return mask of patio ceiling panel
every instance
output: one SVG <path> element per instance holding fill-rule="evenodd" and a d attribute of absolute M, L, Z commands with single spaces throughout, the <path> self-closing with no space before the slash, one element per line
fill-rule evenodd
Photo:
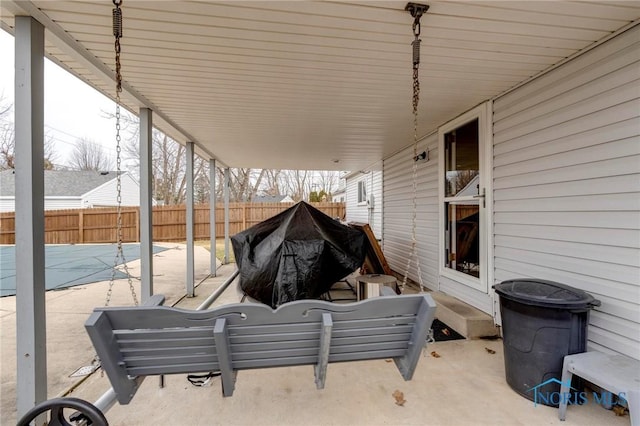
<path fill-rule="evenodd" d="M 126 0 L 123 4 L 124 25 L 122 63 L 127 92 L 122 97 L 128 108 L 150 107 L 157 112 L 155 123 L 181 142 L 191 139 L 200 147 L 199 155 L 215 156 L 222 163 L 237 167 L 359 170 L 412 143 L 411 86 L 411 17 L 404 11 L 405 1 L 380 1 L 361 3 L 281 1 L 257 2 L 183 2 Z M 640 17 L 638 2 L 433 2 L 422 20 L 421 91 L 419 134 L 428 134 L 445 121 L 543 71 Z M 48 55 L 99 90 L 112 97 L 113 42 L 110 1 L 62 1 L 6 2 L 2 17 L 4 28 L 13 26 L 13 14 L 22 8 L 42 14 L 46 17 Z"/>

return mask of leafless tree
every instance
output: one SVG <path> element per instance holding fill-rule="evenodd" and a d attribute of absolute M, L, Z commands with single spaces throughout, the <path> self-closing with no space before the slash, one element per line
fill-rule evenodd
<path fill-rule="evenodd" d="M 0 95 L 0 120 L 5 121 L 3 120 L 8 120 L 11 111 L 13 107 L 13 105 L 5 100 L 4 95 Z"/>
<path fill-rule="evenodd" d="M 13 121 L 11 118 L 11 113 L 13 105 L 5 100 L 3 96 L 0 99 L 0 169 L 11 169 L 15 167 L 14 162 L 15 134 Z"/>
<path fill-rule="evenodd" d="M 14 153 L 15 145 L 15 135 L 13 123 L 2 123 L 2 127 L 0 130 L 0 169 L 11 169 L 15 168 L 15 157 Z"/>
<path fill-rule="evenodd" d="M 194 186 L 194 200 L 196 204 L 206 204 L 209 202 L 210 188 L 209 182 L 208 173 L 202 173 L 195 179 Z"/>
<path fill-rule="evenodd" d="M 113 161 L 105 151 L 102 146 L 87 138 L 81 138 L 77 140 L 68 165 L 73 169 L 82 170 L 108 171 L 113 169 L 114 165 Z"/>
<path fill-rule="evenodd" d="M 262 186 L 259 190 L 265 195 L 274 196 L 278 195 L 282 195 L 281 184 L 281 179 L 280 179 L 282 171 L 273 169 L 266 169 L 264 175 Z"/>
<path fill-rule="evenodd" d="M 233 202 L 246 201 L 250 202 L 259 192 L 267 173 L 267 169 L 235 168 L 229 168 L 229 199 Z M 224 195 L 224 184 L 218 184 L 216 190 L 217 198 L 222 199 Z M 217 169 L 216 180 L 221 183 L 224 182 L 224 169 Z"/>
<path fill-rule="evenodd" d="M 314 174 L 314 180 L 318 187 L 317 190 L 319 192 L 323 191 L 330 197 L 336 191 L 338 187 L 339 177 L 339 172 L 335 171 L 316 171 Z"/>
<path fill-rule="evenodd" d="M 312 189 L 330 194 L 336 190 L 338 181 L 338 172 L 326 171 L 285 170 L 267 169 L 232 169 L 230 171 L 230 201 L 251 201 L 257 195 L 289 195 L 295 201 L 308 200 Z M 224 170 L 220 169 L 217 173 L 218 182 L 224 182 Z M 223 196 L 223 185 L 218 185 L 217 190 L 217 196 L 220 200 Z"/>
<path fill-rule="evenodd" d="M 0 96 L 0 170 L 15 168 L 15 126 L 11 114 L 13 107 L 11 103 L 5 102 L 4 98 Z M 44 147 L 44 169 L 50 170 L 55 168 L 55 161 L 56 157 L 55 146 L 52 138 L 45 134 Z"/>
<path fill-rule="evenodd" d="M 159 130 L 154 128 L 152 134 L 152 175 L 153 197 L 162 204 L 168 205 L 183 204 L 186 199 L 186 148 Z M 134 163 L 132 167 L 139 169 L 140 163 L 138 118 L 127 114 L 122 117 L 123 126 L 128 132 L 127 141 L 124 148 L 124 152 L 128 160 Z M 207 162 L 197 156 L 194 160 L 194 174 L 195 198 L 196 202 L 207 202 L 209 197 L 208 172 Z"/>
<path fill-rule="evenodd" d="M 45 135 L 44 148 L 44 170 L 52 170 L 58 168 L 56 164 L 57 158 L 57 153 L 55 149 L 55 144 L 52 137 Z"/>
<path fill-rule="evenodd" d="M 284 170 L 281 174 L 281 180 L 285 193 L 290 196 L 295 202 L 308 199 L 308 196 L 311 191 L 312 180 L 310 171 L 302 170 Z"/>

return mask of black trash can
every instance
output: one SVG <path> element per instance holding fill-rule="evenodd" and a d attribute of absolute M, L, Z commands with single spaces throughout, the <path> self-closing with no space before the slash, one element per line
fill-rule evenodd
<path fill-rule="evenodd" d="M 594 306 L 599 306 L 600 302 L 584 291 L 559 283 L 536 279 L 513 279 L 493 286 L 500 298 L 506 381 L 512 389 L 526 398 L 541 404 L 557 407 L 564 355 L 586 352 L 587 331 L 589 312 Z M 576 382 L 574 388 L 581 391 L 580 385 Z"/>

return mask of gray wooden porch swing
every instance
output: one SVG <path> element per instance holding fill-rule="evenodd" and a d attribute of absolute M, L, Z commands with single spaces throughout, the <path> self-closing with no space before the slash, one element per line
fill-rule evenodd
<path fill-rule="evenodd" d="M 274 310 L 263 304 L 245 303 L 231 304 L 205 311 L 191 311 L 173 307 L 153 306 L 97 308 L 87 321 L 85 326 L 120 403 L 130 403 L 144 376 L 156 375 L 220 371 L 223 396 L 228 397 L 234 393 L 237 372 L 241 370 L 298 365 L 313 365 L 317 389 L 323 389 L 328 363 L 374 359 L 392 358 L 405 380 L 411 380 L 426 340 L 435 312 L 435 304 L 430 295 L 420 295 L 386 296 L 355 303 L 342 305 L 318 300 L 303 300 L 287 303 Z M 163 298 L 157 297 L 154 302 L 160 302 Z"/>
<path fill-rule="evenodd" d="M 324 388 L 328 363 L 392 358 L 405 381 L 411 380 L 428 336 L 437 306 L 429 294 L 399 295 L 394 294 L 348 304 L 336 304 L 319 300 L 299 300 L 282 305 L 274 310 L 266 305 L 250 303 L 235 303 L 204 311 L 194 311 L 161 306 L 165 297 L 156 294 L 141 306 L 96 308 L 84 325 L 110 382 L 117 401 L 121 404 L 129 404 L 145 377 L 153 375 L 184 374 L 220 370 L 222 392 L 225 397 L 233 396 L 238 370 L 303 365 L 313 365 L 317 389 Z M 63 417 L 63 407 L 80 410 L 70 420 L 85 419 L 96 425 L 108 425 L 105 416 L 95 405 L 75 398 L 58 398 L 36 406 L 18 422 L 18 426 L 27 425 L 39 414 L 51 410 L 51 425 L 70 425 Z"/>

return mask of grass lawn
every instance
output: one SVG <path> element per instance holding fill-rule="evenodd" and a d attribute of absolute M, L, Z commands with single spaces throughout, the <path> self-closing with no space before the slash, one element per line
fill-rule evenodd
<path fill-rule="evenodd" d="M 224 258 L 224 239 L 216 239 L 216 257 L 221 260 Z M 208 250 L 210 250 L 210 240 L 199 240 L 194 242 L 194 245 L 206 248 Z M 234 253 L 230 242 L 229 245 L 229 263 L 235 263 Z"/>

